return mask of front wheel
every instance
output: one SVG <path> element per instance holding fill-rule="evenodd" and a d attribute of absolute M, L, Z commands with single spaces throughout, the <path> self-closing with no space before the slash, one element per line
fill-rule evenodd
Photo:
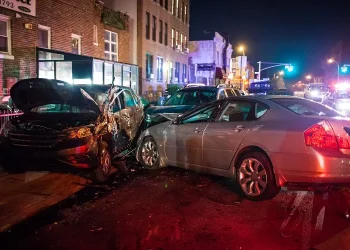
<path fill-rule="evenodd" d="M 112 160 L 108 145 L 106 142 L 102 142 L 102 143 L 99 156 L 98 163 L 99 164 L 97 168 L 94 173 L 95 173 L 95 181 L 100 182 L 106 182 L 111 173 L 112 164 Z"/>
<path fill-rule="evenodd" d="M 236 172 L 237 180 L 241 190 L 247 199 L 254 201 L 260 201 L 274 198 L 279 192 L 281 188 L 276 185 L 274 173 L 271 164 L 269 160 L 263 153 L 257 152 L 252 152 L 246 154 L 239 160 L 238 165 Z"/>
<path fill-rule="evenodd" d="M 142 142 L 140 146 L 140 156 L 139 154 L 140 163 L 145 167 L 149 169 L 156 169 L 160 167 L 160 158 L 157 145 L 152 137 L 146 137 Z"/>

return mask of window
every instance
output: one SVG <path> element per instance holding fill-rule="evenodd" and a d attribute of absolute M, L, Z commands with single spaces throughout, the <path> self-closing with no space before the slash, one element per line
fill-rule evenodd
<path fill-rule="evenodd" d="M 136 103 L 134 99 L 132 94 L 128 91 L 127 90 L 123 92 L 124 96 L 124 99 L 126 108 L 127 107 L 135 107 L 136 105 Z"/>
<path fill-rule="evenodd" d="M 150 37 L 150 13 L 146 12 L 146 39 L 148 39 L 149 41 Z"/>
<path fill-rule="evenodd" d="M 220 65 L 220 55 L 218 50 L 216 53 L 217 54 L 216 57 L 217 57 L 216 60 L 216 64 L 219 65 Z"/>
<path fill-rule="evenodd" d="M 185 34 L 184 39 L 184 44 L 185 48 L 188 48 L 187 40 L 187 36 Z"/>
<path fill-rule="evenodd" d="M 176 43 L 174 44 L 179 45 L 179 31 L 176 31 L 176 37 L 175 35 L 176 39 Z"/>
<path fill-rule="evenodd" d="M 215 106 L 210 106 L 200 110 L 201 111 L 196 112 L 195 114 L 185 118 L 185 119 L 181 121 L 181 124 L 194 123 L 209 122 L 210 120 L 214 115 L 217 108 L 216 104 Z"/>
<path fill-rule="evenodd" d="M 152 40 L 155 41 L 156 41 L 156 17 L 154 16 L 152 16 L 153 23 L 152 32 Z"/>
<path fill-rule="evenodd" d="M 163 58 L 161 57 L 157 57 L 157 81 L 162 81 L 163 79 Z"/>
<path fill-rule="evenodd" d="M 184 17 L 185 15 L 184 14 L 185 10 L 184 3 L 183 1 L 181 4 L 181 20 L 184 21 Z"/>
<path fill-rule="evenodd" d="M 175 0 L 172 0 L 171 12 L 174 16 L 175 14 Z"/>
<path fill-rule="evenodd" d="M 237 91 L 233 89 L 226 89 L 225 91 L 227 96 L 230 97 L 239 95 L 236 93 L 239 91 L 235 92 Z"/>
<path fill-rule="evenodd" d="M 98 32 L 97 25 L 93 25 L 93 44 L 97 46 L 98 46 Z"/>
<path fill-rule="evenodd" d="M 75 54 L 81 54 L 81 36 L 74 34 L 73 33 L 71 37 L 72 41 L 71 39 L 72 49 L 72 53 Z"/>
<path fill-rule="evenodd" d="M 167 11 L 168 9 L 168 0 L 164 0 L 164 6 Z"/>
<path fill-rule="evenodd" d="M 183 34 L 181 34 L 180 37 L 180 43 L 183 49 Z"/>
<path fill-rule="evenodd" d="M 159 20 L 159 43 L 163 44 L 161 43 L 163 43 L 163 21 L 161 20 Z"/>
<path fill-rule="evenodd" d="M 163 4 L 163 0 L 159 0 L 160 7 L 161 5 L 163 8 L 164 2 Z"/>
<path fill-rule="evenodd" d="M 175 49 L 175 40 L 176 42 L 175 37 L 175 30 L 176 29 L 172 28 L 172 44 L 171 44 L 173 49 L 174 47 Z"/>
<path fill-rule="evenodd" d="M 185 9 L 184 13 L 185 11 L 185 15 L 184 20 L 185 18 L 184 22 L 187 23 L 188 23 L 188 7 L 186 4 Z"/>
<path fill-rule="evenodd" d="M 256 112 L 255 110 L 256 114 L 255 115 L 256 119 L 258 119 L 264 115 L 268 110 L 268 107 L 262 104 L 258 103 L 257 102 L 255 108 Z"/>
<path fill-rule="evenodd" d="M 107 30 L 105 30 L 105 59 L 113 61 L 118 61 L 118 34 Z"/>
<path fill-rule="evenodd" d="M 180 63 L 179 62 L 175 62 L 175 81 L 178 82 L 179 82 L 180 76 Z"/>
<path fill-rule="evenodd" d="M 168 24 L 166 23 L 164 23 L 164 45 L 168 46 L 166 45 L 168 45 Z"/>
<path fill-rule="evenodd" d="M 183 83 L 187 82 L 187 65 L 185 64 L 183 64 L 183 69 L 182 71 L 183 75 L 182 73 L 183 78 L 182 76 L 182 82 L 185 82 Z"/>
<path fill-rule="evenodd" d="M 173 82 L 174 74 L 173 62 L 169 62 L 169 82 L 172 83 Z"/>
<path fill-rule="evenodd" d="M 230 103 L 226 106 L 219 119 L 219 122 L 238 122 L 251 120 L 249 114 L 251 113 L 252 107 L 252 103 L 243 101 L 241 102 L 234 102 Z"/>
<path fill-rule="evenodd" d="M 51 31 L 50 27 L 45 26 L 41 25 L 38 25 L 38 33 L 37 31 L 38 38 L 37 36 L 38 42 L 38 46 L 41 48 L 46 48 L 50 49 L 51 45 Z"/>
<path fill-rule="evenodd" d="M 146 79 L 149 80 L 152 78 L 153 72 L 153 55 L 150 54 L 146 54 Z"/>
<path fill-rule="evenodd" d="M 314 102 L 312 101 L 300 99 L 282 98 L 274 98 L 270 100 L 299 115 L 314 116 L 324 116 L 333 117 L 342 116 L 339 113 L 319 103 Z"/>
<path fill-rule="evenodd" d="M 11 33 L 10 28 L 10 21 L 8 17 L 6 16 L 0 15 L 0 52 L 5 53 L 11 54 L 11 41 L 10 37 Z"/>
<path fill-rule="evenodd" d="M 226 97 L 224 89 L 223 91 L 222 89 L 219 93 L 219 99 L 225 99 Z"/>
<path fill-rule="evenodd" d="M 179 19 L 180 18 L 179 7 L 179 0 L 176 0 L 176 15 Z"/>
<path fill-rule="evenodd" d="M 193 90 L 179 91 L 177 92 L 170 97 L 164 104 L 164 106 L 181 105 L 198 105 L 211 102 L 212 101 L 216 100 L 216 91 L 205 90 L 199 91 L 195 89 L 191 89 Z"/>

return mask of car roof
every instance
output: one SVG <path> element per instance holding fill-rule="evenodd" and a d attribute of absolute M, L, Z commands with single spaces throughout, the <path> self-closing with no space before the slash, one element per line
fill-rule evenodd
<path fill-rule="evenodd" d="M 225 98 L 227 99 L 233 99 L 252 100 L 258 100 L 262 101 L 266 100 L 281 99 L 303 99 L 301 100 L 305 99 L 300 97 L 295 96 L 277 95 L 246 95 L 242 96 L 235 96 Z"/>
<path fill-rule="evenodd" d="M 177 91 L 192 91 L 190 92 L 195 91 L 217 91 L 219 89 L 233 89 L 232 87 L 220 86 L 219 87 L 215 86 L 196 86 L 189 88 L 184 88 Z"/>

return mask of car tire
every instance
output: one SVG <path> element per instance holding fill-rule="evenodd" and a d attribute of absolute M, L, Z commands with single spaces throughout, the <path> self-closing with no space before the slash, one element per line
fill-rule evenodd
<path fill-rule="evenodd" d="M 98 158 L 98 167 L 95 169 L 94 174 L 95 174 L 94 179 L 97 182 L 102 183 L 107 181 L 111 173 L 112 163 L 112 159 L 110 151 L 107 143 L 106 142 L 102 142 L 101 148 L 100 151 Z"/>
<path fill-rule="evenodd" d="M 160 166 L 160 157 L 157 145 L 155 141 L 151 136 L 145 138 L 142 142 L 140 146 L 139 155 L 140 162 L 145 168 L 150 169 L 158 169 Z"/>
<path fill-rule="evenodd" d="M 241 190 L 244 196 L 248 199 L 254 201 L 259 201 L 271 199 L 277 195 L 280 191 L 280 187 L 276 185 L 274 173 L 272 165 L 270 161 L 266 155 L 260 152 L 251 152 L 244 155 L 239 159 L 238 164 L 236 168 L 236 173 L 237 183 Z"/>

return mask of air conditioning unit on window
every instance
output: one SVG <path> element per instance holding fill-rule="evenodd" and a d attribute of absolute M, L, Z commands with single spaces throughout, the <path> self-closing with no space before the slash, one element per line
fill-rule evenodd
<path fill-rule="evenodd" d="M 189 48 L 184 48 L 184 52 L 187 53 L 189 53 Z"/>
<path fill-rule="evenodd" d="M 182 50 L 182 46 L 180 45 L 176 45 L 175 49 L 181 51 Z"/>

